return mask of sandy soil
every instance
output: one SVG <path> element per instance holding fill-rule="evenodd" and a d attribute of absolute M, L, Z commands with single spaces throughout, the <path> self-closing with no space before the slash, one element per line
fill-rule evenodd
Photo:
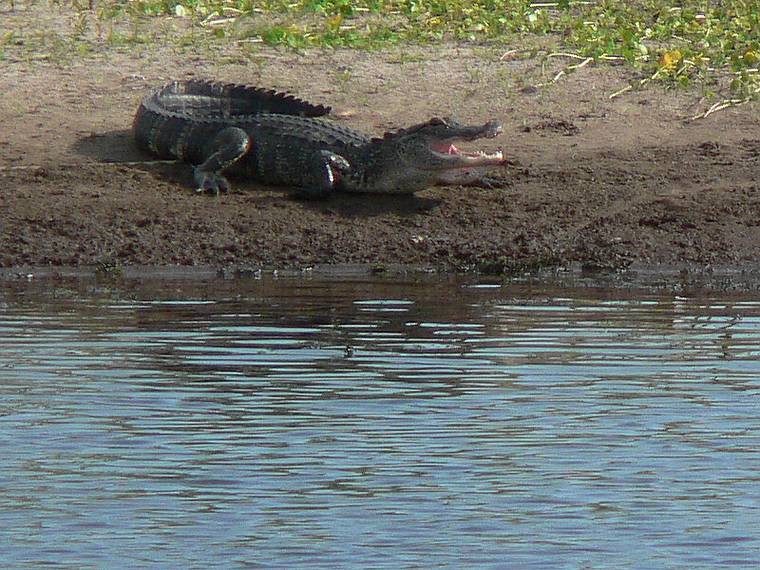
<path fill-rule="evenodd" d="M 453 46 L 374 53 L 344 51 L 295 53 L 262 47 L 244 56 L 235 48 L 176 52 L 158 45 L 128 52 L 111 51 L 61 62 L 30 61 L 7 54 L 2 63 L 0 113 L 0 266 L 203 265 L 238 267 L 300 267 L 337 263 L 412 264 L 447 269 L 496 271 L 577 264 L 618 269 L 632 263 L 749 266 L 760 262 L 760 115 L 757 103 L 728 109 L 696 122 L 683 120 L 710 106 L 699 94 L 651 89 L 608 99 L 633 77 L 624 68 L 587 66 L 547 87 L 533 87 L 552 78 L 565 62 L 556 57 L 548 68 L 533 60 L 499 57 L 514 46 Z M 140 163 L 151 159 L 135 149 L 128 127 L 144 92 L 173 78 L 198 77 L 269 86 L 335 107 L 337 120 L 373 134 L 433 117 L 451 115 L 466 123 L 500 118 L 505 133 L 485 146 L 503 147 L 513 163 L 498 175 L 503 184 L 496 188 L 434 188 L 406 197 L 337 194 L 321 202 L 293 200 L 288 191 L 236 180 L 234 192 L 217 197 L 193 194 L 189 169 L 184 165 Z"/>

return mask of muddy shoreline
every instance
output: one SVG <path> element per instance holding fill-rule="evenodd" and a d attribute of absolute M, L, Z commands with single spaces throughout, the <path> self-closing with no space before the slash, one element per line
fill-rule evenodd
<path fill-rule="evenodd" d="M 399 60 L 398 53 L 345 51 L 292 53 L 262 47 L 262 63 L 255 69 L 234 60 L 224 63 L 154 50 L 148 54 L 110 53 L 106 59 L 77 61 L 62 67 L 47 63 L 9 62 L 0 83 L 7 96 L 0 104 L 0 266 L 15 274 L 27 267 L 80 269 L 157 267 L 212 268 L 227 274 L 359 265 L 380 274 L 398 266 L 445 272 L 517 275 L 551 273 L 569 267 L 615 275 L 645 266 L 662 275 L 701 274 L 752 274 L 760 264 L 760 118 L 756 102 L 726 110 L 699 121 L 685 120 L 707 104 L 699 93 L 650 89 L 609 98 L 633 77 L 623 68 L 589 66 L 541 90 L 531 87 L 558 71 L 527 60 L 503 61 L 492 51 L 463 46 L 445 46 L 433 49 L 416 48 L 411 64 Z M 143 93 L 169 78 L 200 77 L 267 86 L 335 107 L 337 121 L 374 135 L 435 116 L 452 115 L 464 122 L 479 123 L 495 117 L 504 123 L 504 134 L 485 144 L 489 148 L 502 147 L 510 160 L 493 189 L 438 187 L 409 196 L 336 195 L 314 202 L 294 199 L 288 191 L 235 180 L 233 192 L 217 197 L 194 194 L 189 170 L 185 165 L 153 162 L 136 149 L 128 127 Z M 336 85 L 334 69 L 350 70 L 350 81 Z"/>
<path fill-rule="evenodd" d="M 212 287 L 241 291 L 249 289 L 254 283 L 298 280 L 307 285 L 311 283 L 328 284 L 332 282 L 385 282 L 400 285 L 415 285 L 453 280 L 465 287 L 500 287 L 509 292 L 594 291 L 606 294 L 614 290 L 618 294 L 671 294 L 701 296 L 722 295 L 720 297 L 753 294 L 760 290 L 760 266 L 706 267 L 686 264 L 676 265 L 650 265 L 634 263 L 623 271 L 589 270 L 576 263 L 565 267 L 497 275 L 474 273 L 456 273 L 424 266 L 395 265 L 384 267 L 356 264 L 327 265 L 298 269 L 263 269 L 203 266 L 172 266 L 22 267 L 0 268 L 0 283 L 3 288 L 34 287 L 102 287 L 129 290 L 156 283 L 163 290 L 168 282 L 178 286 L 204 283 Z"/>

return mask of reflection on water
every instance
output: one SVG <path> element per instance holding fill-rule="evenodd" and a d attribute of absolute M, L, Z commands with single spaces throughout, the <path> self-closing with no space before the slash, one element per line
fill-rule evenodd
<path fill-rule="evenodd" d="M 160 283 L 119 290 L 58 286 L 5 288 L 0 295 L 0 539 L 3 568 L 60 564 L 71 567 L 204 567 L 214 561 L 227 567 L 462 568 L 638 568 L 754 566 L 760 556 L 760 412 L 760 304 L 748 299 L 555 292 L 479 286 L 448 280 L 401 284 L 304 280 L 265 280 L 248 282 Z"/>

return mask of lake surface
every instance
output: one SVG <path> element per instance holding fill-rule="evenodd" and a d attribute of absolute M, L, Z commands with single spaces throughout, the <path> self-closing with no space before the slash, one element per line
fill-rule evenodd
<path fill-rule="evenodd" d="M 134 567 L 325 568 L 676 568 L 757 567 L 760 557 L 760 302 L 749 296 L 654 294 L 491 285 L 460 279 L 400 279 L 395 283 L 349 279 L 168 280 L 111 285 L 88 282 L 4 283 L 0 295 L 0 567 L 58 566 L 76 568 Z"/>

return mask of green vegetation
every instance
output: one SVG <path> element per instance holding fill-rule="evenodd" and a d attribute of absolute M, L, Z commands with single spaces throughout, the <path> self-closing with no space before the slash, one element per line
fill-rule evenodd
<path fill-rule="evenodd" d="M 719 78 L 727 78 L 734 97 L 741 99 L 757 98 L 760 91 L 760 6 L 757 0 L 637 0 L 629 2 L 614 0 L 583 1 L 473 0 L 96 0 L 94 14 L 87 0 L 74 0 L 70 5 L 75 14 L 72 33 L 81 37 L 89 23 L 97 27 L 99 36 L 114 44 L 144 41 L 134 21 L 170 17 L 189 21 L 195 42 L 200 36 L 211 42 L 229 38 L 239 41 L 285 46 L 296 49 L 310 47 L 375 49 L 405 42 L 428 44 L 447 40 L 500 44 L 512 47 L 528 44 L 538 35 L 554 39 L 559 49 L 582 62 L 623 62 L 641 72 L 641 85 L 655 80 L 679 85 L 700 84 L 709 95 L 710 87 Z M 112 21 L 126 18 L 132 22 L 132 34 L 116 33 Z M 10 38 L 0 38 L 0 49 Z"/>

